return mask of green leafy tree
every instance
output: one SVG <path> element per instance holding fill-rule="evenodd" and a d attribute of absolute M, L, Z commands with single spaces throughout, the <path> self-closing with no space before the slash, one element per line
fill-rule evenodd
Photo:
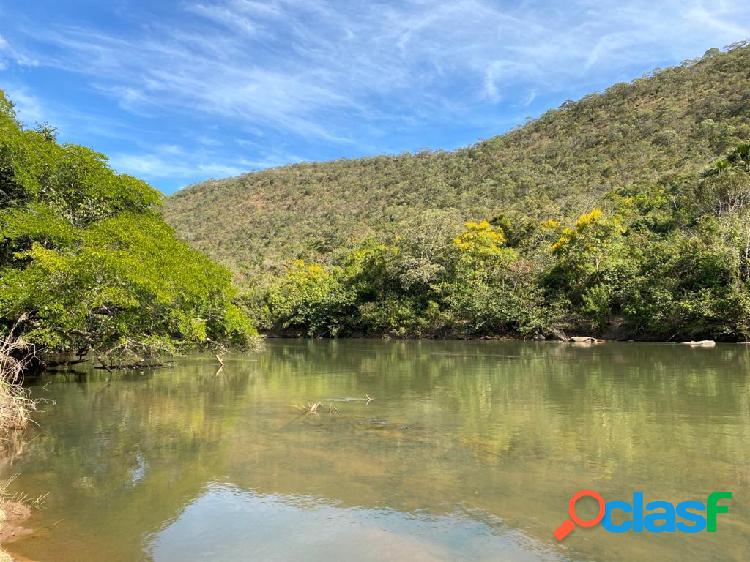
<path fill-rule="evenodd" d="M 285 274 L 268 290 L 267 301 L 273 326 L 281 330 L 303 330 L 309 335 L 336 336 L 346 321 L 347 314 L 353 303 L 353 294 L 340 282 L 338 269 L 332 271 L 318 264 L 311 264 L 299 260 L 292 263 Z"/>
<path fill-rule="evenodd" d="M 562 229 L 558 238 L 551 248 L 556 261 L 547 277 L 547 282 L 554 291 L 568 299 L 572 306 L 591 322 L 596 329 L 603 330 L 610 318 L 618 309 L 616 296 L 625 279 L 632 275 L 632 264 L 629 258 L 624 234 L 625 230 L 619 216 L 608 216 L 600 209 L 596 208 L 580 216 L 572 227 Z"/>
<path fill-rule="evenodd" d="M 158 350 L 173 350 L 183 345 L 244 344 L 256 333 L 247 316 L 233 303 L 234 291 L 229 272 L 177 239 L 160 215 L 161 194 L 140 180 L 111 171 L 104 156 L 81 146 L 57 144 L 53 129 L 24 130 L 15 119 L 12 104 L 0 93 L 0 325 L 6 328 L 22 315 L 28 319 L 21 327 L 24 338 L 47 351 L 111 354 L 132 352 L 142 354 Z"/>
<path fill-rule="evenodd" d="M 543 321 L 540 313 L 543 302 L 542 294 L 535 282 L 535 272 L 532 264 L 519 256 L 517 251 L 505 246 L 506 239 L 502 230 L 486 221 L 466 222 L 464 232 L 454 239 L 453 243 L 458 253 L 447 288 L 447 302 L 456 331 L 471 334 L 515 334 L 529 335 L 541 332 Z"/>

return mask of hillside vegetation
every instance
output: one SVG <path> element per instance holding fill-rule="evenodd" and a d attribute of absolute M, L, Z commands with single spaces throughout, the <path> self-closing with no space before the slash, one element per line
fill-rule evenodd
<path fill-rule="evenodd" d="M 750 138 L 750 48 L 740 47 L 723 54 L 712 50 L 703 59 L 658 72 L 629 84 L 617 84 L 606 91 L 547 112 L 541 118 L 509 133 L 454 152 L 431 152 L 319 163 L 299 164 L 196 185 L 180 191 L 165 202 L 166 217 L 181 237 L 239 273 L 256 273 L 277 270 L 294 258 L 321 259 L 334 250 L 373 233 L 398 232 L 403 225 L 419 221 L 421 211 L 439 209 L 459 223 L 469 219 L 492 218 L 500 214 L 538 219 L 574 217 L 598 205 L 611 190 L 641 181 L 655 181 L 665 174 L 696 173 L 735 145 Z"/>
<path fill-rule="evenodd" d="M 82 146 L 57 143 L 54 130 L 44 125 L 35 130 L 24 129 L 16 119 L 12 103 L 0 92 L 0 341 L 15 342 L 15 353 L 0 354 L 0 368 L 31 345 L 38 352 L 95 353 L 106 365 L 186 345 L 204 345 L 221 342 L 244 343 L 255 331 L 245 314 L 233 302 L 235 291 L 228 271 L 176 238 L 171 227 L 160 216 L 161 193 L 132 176 L 114 174 L 104 156 Z"/>
<path fill-rule="evenodd" d="M 746 338 L 749 320 L 748 263 L 750 231 L 748 220 L 748 140 L 750 136 L 750 48 L 742 43 L 723 52 L 712 48 L 703 58 L 567 103 L 518 129 L 456 152 L 434 152 L 294 165 L 188 187 L 167 200 L 164 215 L 184 240 L 230 267 L 246 289 L 245 302 L 265 328 L 315 334 L 476 335 L 512 334 L 528 336 L 550 335 L 559 329 L 588 330 L 624 337 L 653 338 L 701 337 Z"/>

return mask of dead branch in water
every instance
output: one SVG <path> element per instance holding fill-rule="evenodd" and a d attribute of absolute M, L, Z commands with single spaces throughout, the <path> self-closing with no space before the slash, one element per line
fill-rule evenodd
<path fill-rule="evenodd" d="M 16 321 L 7 334 L 0 342 L 0 376 L 7 384 L 15 384 L 21 381 L 23 372 L 27 365 L 35 356 L 35 351 L 33 347 L 22 339 L 16 337 L 16 332 L 22 323 L 26 321 L 27 315 L 24 314 Z"/>
<path fill-rule="evenodd" d="M 323 403 L 321 402 L 309 402 L 305 405 L 292 405 L 301 415 L 315 414 L 319 414 L 321 410 Z M 338 408 L 332 403 L 328 403 L 328 414 L 335 414 L 339 413 Z"/>
<path fill-rule="evenodd" d="M 146 342 L 128 339 L 124 339 L 109 349 L 103 350 L 96 357 L 99 364 L 96 368 L 100 368 L 109 371 L 124 369 L 140 370 L 164 366 L 168 359 L 174 352 L 173 347 L 166 342 L 155 340 Z"/>
<path fill-rule="evenodd" d="M 23 388 L 22 383 L 24 370 L 35 357 L 35 350 L 33 345 L 29 344 L 16 335 L 18 328 L 27 320 L 27 316 L 23 314 L 0 341 L 0 438 L 4 441 L 10 431 L 25 429 L 31 420 L 31 412 L 36 411 L 37 402 L 29 398 L 27 389 Z"/>
<path fill-rule="evenodd" d="M 317 414 L 319 409 L 322 404 L 321 402 L 308 402 L 305 406 L 296 405 L 292 406 L 298 411 L 303 414 L 307 415 L 308 414 Z"/>

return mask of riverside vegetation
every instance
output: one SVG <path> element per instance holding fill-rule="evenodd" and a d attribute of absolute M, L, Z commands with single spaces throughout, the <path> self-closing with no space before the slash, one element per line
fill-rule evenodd
<path fill-rule="evenodd" d="M 57 143 L 54 129 L 44 124 L 33 130 L 24 129 L 16 119 L 12 104 L 0 91 L 0 436 L 5 443 L 6 433 L 26 426 L 33 404 L 20 386 L 22 371 L 30 367 L 43 368 L 56 353 L 64 358 L 89 355 L 107 368 L 145 362 L 188 346 L 244 345 L 257 333 L 248 317 L 233 301 L 235 293 L 229 272 L 175 237 L 172 228 L 162 220 L 159 209 L 163 197 L 153 188 L 133 177 L 113 173 L 104 156 L 81 146 Z"/>
<path fill-rule="evenodd" d="M 332 336 L 387 334 L 406 337 L 548 336 L 579 332 L 614 338 L 747 340 L 750 328 L 750 47 L 741 43 L 722 51 L 713 48 L 702 57 L 561 106 L 517 129 L 465 149 L 295 165 L 193 186 L 166 200 L 165 215 L 181 237 L 232 269 L 243 290 L 242 301 L 262 329 L 281 334 Z"/>
<path fill-rule="evenodd" d="M 19 321 L 14 335 L 43 351 L 96 356 L 106 365 L 132 354 L 150 354 L 155 351 L 172 351 L 185 344 L 198 345 L 226 342 L 242 344 L 256 332 L 246 315 L 233 303 L 234 291 L 229 272 L 175 237 L 172 228 L 162 220 L 159 209 L 163 198 L 156 190 L 136 178 L 111 171 L 104 156 L 84 147 L 56 142 L 55 131 L 45 124 L 34 130 L 24 130 L 15 117 L 12 104 L 0 92 L 0 328 L 6 333 Z"/>
<path fill-rule="evenodd" d="M 113 173 L 104 156 L 81 146 L 57 143 L 54 130 L 46 125 L 27 131 L 16 120 L 12 104 L 0 90 L 0 458 L 13 458 L 23 447 L 21 432 L 30 422 L 37 403 L 22 385 L 23 373 L 30 368 L 45 368 L 58 353 L 63 361 L 90 355 L 106 368 L 136 364 L 142 366 L 187 346 L 246 345 L 257 332 L 246 315 L 233 301 L 235 292 L 229 271 L 177 239 L 160 215 L 161 195 L 147 184 L 130 176 Z M 19 526 L 30 510 L 5 491 L 8 483 L 0 483 L 0 542 L 19 537 L 29 531 Z M 0 548 L 0 560 L 11 560 L 8 554 Z"/>
<path fill-rule="evenodd" d="M 750 335 L 750 132 L 750 47 L 742 44 L 722 52 L 714 48 L 702 58 L 564 105 L 516 130 L 462 150 L 290 166 L 192 187 L 167 199 L 162 219 L 162 195 L 142 181 L 110 170 L 105 156 L 80 146 L 58 143 L 50 125 L 25 130 L 17 121 L 10 101 L 0 95 L 0 329 L 5 337 L 16 324 L 14 335 L 36 350 L 96 358 L 108 368 L 188 346 L 245 345 L 256 332 L 254 325 L 272 332 L 315 335 L 486 336 L 540 337 L 584 329 L 595 334 L 646 339 L 700 338 L 745 339 Z M 231 273 L 242 289 L 238 296 Z"/>

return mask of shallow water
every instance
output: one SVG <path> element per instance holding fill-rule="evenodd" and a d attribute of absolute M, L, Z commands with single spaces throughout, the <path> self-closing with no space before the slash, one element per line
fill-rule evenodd
<path fill-rule="evenodd" d="M 555 343 L 483 342 L 410 342 L 270 340 L 260 353 L 230 356 L 219 375 L 212 356 L 191 356 L 155 373 L 110 374 L 93 370 L 47 377 L 33 386 L 34 395 L 50 400 L 22 454 L 1 469 L 4 476 L 21 473 L 12 488 L 33 496 L 50 494 L 28 524 L 36 531 L 8 549 L 37 561 L 196 560 L 408 561 L 669 560 L 747 560 L 750 550 L 750 346 L 724 345 L 708 350 L 661 344 L 608 344 L 586 347 Z M 647 500 L 703 500 L 714 489 L 734 492 L 729 513 L 719 515 L 717 533 L 611 534 L 600 527 L 576 530 L 560 545 L 551 533 L 566 517 L 567 499 L 580 488 L 596 489 L 607 499 L 629 499 L 633 491 L 644 490 Z M 319 414 L 300 415 L 291 405 L 323 400 Z M 591 516 L 590 504 L 579 503 L 581 517 Z"/>

